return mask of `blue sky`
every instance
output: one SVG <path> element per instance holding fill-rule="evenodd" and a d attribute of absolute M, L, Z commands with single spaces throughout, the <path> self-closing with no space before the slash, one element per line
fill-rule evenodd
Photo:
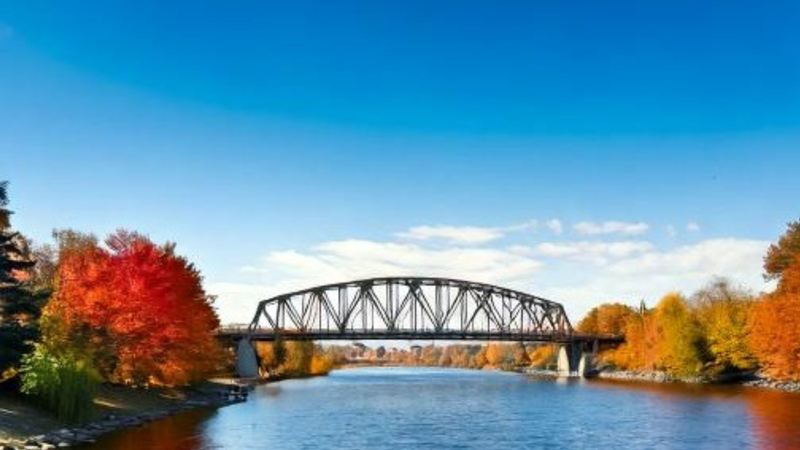
<path fill-rule="evenodd" d="M 38 241 L 46 241 L 52 228 L 72 227 L 102 235 L 120 226 L 139 230 L 159 241 L 171 240 L 200 267 L 226 321 L 246 321 L 256 299 L 296 286 L 342 278 L 409 273 L 469 277 L 516 287 L 564 302 L 572 316 L 603 300 L 652 301 L 669 288 L 690 292 L 713 275 L 726 275 L 755 290 L 761 290 L 760 261 L 764 247 L 800 215 L 800 36 L 796 31 L 800 10 L 797 2 L 631 2 L 374 2 L 133 2 L 0 2 L 0 179 L 10 180 L 15 226 Z"/>

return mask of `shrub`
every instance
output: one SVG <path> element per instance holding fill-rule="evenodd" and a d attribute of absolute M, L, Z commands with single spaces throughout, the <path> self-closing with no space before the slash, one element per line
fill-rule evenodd
<path fill-rule="evenodd" d="M 43 407 L 54 413 L 59 420 L 74 423 L 85 422 L 91 417 L 92 411 L 94 390 L 98 379 L 87 362 L 69 357 L 57 356 L 50 352 L 43 345 L 37 345 L 34 351 L 23 359 L 22 370 L 22 392 L 29 395 L 36 397 Z"/>

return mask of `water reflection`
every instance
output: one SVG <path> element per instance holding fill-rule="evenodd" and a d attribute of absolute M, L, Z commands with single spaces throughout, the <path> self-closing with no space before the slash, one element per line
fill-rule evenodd
<path fill-rule="evenodd" d="M 719 448 L 789 449 L 800 448 L 800 395 L 734 386 L 708 386 L 590 381 L 565 382 L 539 381 L 512 374 L 471 371 L 419 369 L 360 369 L 337 372 L 326 378 L 287 381 L 258 388 L 247 403 L 212 411 L 194 411 L 102 439 L 91 450 L 138 450 L 143 448 L 160 450 L 297 449 L 335 448 L 348 449 L 399 448 L 427 449 L 616 448 L 714 449 Z"/>
<path fill-rule="evenodd" d="M 753 427 L 755 434 L 758 448 L 764 450 L 800 449 L 800 394 L 791 394 L 769 391 L 760 391 L 746 396 L 753 421 Z"/>
<path fill-rule="evenodd" d="M 213 420 L 219 412 L 215 410 L 197 410 L 186 412 L 147 424 L 139 427 L 109 435 L 100 439 L 97 444 L 87 447 L 96 450 L 104 449 L 113 450 L 212 450 L 208 445 L 208 438 L 205 433 L 205 424 Z"/>

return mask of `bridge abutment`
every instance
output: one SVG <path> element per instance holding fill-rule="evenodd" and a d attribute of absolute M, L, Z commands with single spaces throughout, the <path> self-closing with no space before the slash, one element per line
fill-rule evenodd
<path fill-rule="evenodd" d="M 249 339 L 240 339 L 236 346 L 236 369 L 237 375 L 241 378 L 257 378 L 259 375 L 259 368 L 255 349 Z"/>

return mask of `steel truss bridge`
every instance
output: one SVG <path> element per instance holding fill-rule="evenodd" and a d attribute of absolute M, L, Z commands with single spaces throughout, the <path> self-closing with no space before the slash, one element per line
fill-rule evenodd
<path fill-rule="evenodd" d="M 319 286 L 281 295 L 259 302 L 253 320 L 246 329 L 220 329 L 219 337 L 263 341 L 270 341 L 279 336 L 286 339 L 335 340 L 463 340 L 573 343 L 578 342 L 619 342 L 620 338 L 612 336 L 589 336 L 576 333 L 561 304 L 533 295 L 488 284 L 453 279 L 424 277 L 388 277 L 366 279 Z"/>

